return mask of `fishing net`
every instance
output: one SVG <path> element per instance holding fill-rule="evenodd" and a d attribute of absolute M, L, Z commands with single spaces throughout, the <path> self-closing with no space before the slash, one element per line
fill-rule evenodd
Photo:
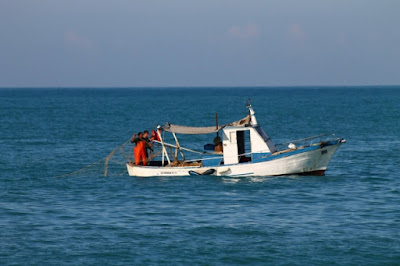
<path fill-rule="evenodd" d="M 122 144 L 111 151 L 106 157 L 101 159 L 78 170 L 65 174 L 60 175 L 55 177 L 77 176 L 104 175 L 105 177 L 110 176 L 121 176 L 127 173 L 126 163 L 134 167 L 135 163 L 133 152 L 134 145 L 130 143 L 132 139 L 128 139 Z M 191 161 L 186 161 L 182 158 L 183 162 L 178 160 L 178 151 L 177 147 L 164 146 L 165 150 L 169 155 L 169 159 L 170 157 L 172 162 L 168 162 L 167 167 L 197 166 L 201 166 L 201 162 Z M 156 141 L 152 143 L 152 148 L 149 152 L 149 155 L 146 161 L 150 162 L 157 157 L 161 157 L 163 151 L 161 143 Z"/>
<path fill-rule="evenodd" d="M 87 165 L 82 168 L 75 171 L 69 173 L 56 176 L 54 177 L 79 176 L 84 176 L 104 174 L 105 177 L 110 176 L 119 176 L 123 175 L 127 172 L 125 164 L 133 161 L 132 146 L 129 139 L 115 149 L 105 157 L 91 164 Z"/>
<path fill-rule="evenodd" d="M 111 171 L 109 170 L 114 170 L 112 173 L 114 173 L 116 165 L 123 165 L 125 170 L 121 175 L 125 174 L 127 172 L 126 167 L 126 163 L 132 166 L 136 164 L 135 163 L 132 151 L 133 147 L 132 145 L 126 145 L 131 143 L 131 138 L 124 143 L 120 146 L 115 148 L 104 160 L 104 176 L 109 176 Z M 161 155 L 162 151 L 161 145 L 157 143 L 153 143 L 152 148 L 149 152 L 149 154 L 147 158 L 147 162 L 149 162 Z M 142 164 L 142 161 L 138 162 Z"/>

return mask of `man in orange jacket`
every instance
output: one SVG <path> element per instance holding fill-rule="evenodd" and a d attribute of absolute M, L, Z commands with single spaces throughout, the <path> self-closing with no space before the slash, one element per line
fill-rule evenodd
<path fill-rule="evenodd" d="M 135 164 L 139 166 L 142 162 L 144 166 L 147 165 L 146 149 L 147 149 L 146 145 L 147 145 L 146 141 L 143 137 L 143 133 L 139 131 L 138 136 L 137 138 L 135 133 L 131 139 L 131 143 L 135 143 L 137 145 L 136 146 L 133 151 L 134 151 Z"/>

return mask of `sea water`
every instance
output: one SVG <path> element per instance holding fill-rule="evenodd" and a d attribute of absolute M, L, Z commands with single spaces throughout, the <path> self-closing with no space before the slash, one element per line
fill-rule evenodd
<path fill-rule="evenodd" d="M 0 89 L 0 265 L 22 264 L 143 265 L 186 265 L 190 263 L 204 265 L 259 264 L 315 265 L 371 264 L 400 265 L 400 87 L 355 87 L 297 88 L 221 88 L 51 89 Z M 107 177 L 104 177 L 104 158 L 114 149 L 126 141 L 136 132 L 151 129 L 166 122 L 195 126 L 215 126 L 215 112 L 221 125 L 242 118 L 246 115 L 245 104 L 249 98 L 252 102 L 258 121 L 273 140 L 278 143 L 324 133 L 333 133 L 348 140 L 333 157 L 325 176 L 253 177 L 232 178 L 211 176 L 138 178 L 128 176 L 122 163 L 114 161 Z M 211 142 L 215 135 L 183 137 L 186 142 L 194 142 L 200 149 L 206 142 Z M 131 152 L 132 148 L 128 143 L 126 151 Z"/>

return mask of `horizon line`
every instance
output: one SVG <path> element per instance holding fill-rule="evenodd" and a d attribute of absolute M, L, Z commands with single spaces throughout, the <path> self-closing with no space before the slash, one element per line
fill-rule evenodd
<path fill-rule="evenodd" d="M 184 86 L 117 86 L 113 87 L 109 86 L 64 86 L 34 86 L 30 87 L 24 86 L 18 86 L 14 87 L 10 86 L 0 86 L 0 89 L 63 89 L 193 89 L 243 89 L 247 88 L 260 89 L 268 89 L 291 88 L 300 88 L 304 89 L 308 88 L 312 89 L 319 88 L 333 88 L 337 87 L 352 88 L 363 88 L 386 87 L 400 87 L 400 84 L 396 85 L 380 85 L 375 85 L 281 85 L 275 86 L 271 85 L 261 86 L 260 85 L 250 86 L 243 85 L 239 86 L 203 86 L 198 85 Z"/>

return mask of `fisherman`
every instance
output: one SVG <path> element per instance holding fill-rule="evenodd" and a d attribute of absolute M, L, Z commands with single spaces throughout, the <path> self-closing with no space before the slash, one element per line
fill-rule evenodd
<path fill-rule="evenodd" d="M 145 150 L 146 160 L 148 157 L 148 150 L 147 152 L 148 148 L 152 153 L 153 149 L 152 151 L 152 146 L 151 139 L 149 139 L 149 133 L 146 129 L 143 133 L 143 139 L 144 139 L 146 143 Z"/>
<path fill-rule="evenodd" d="M 214 151 L 218 153 L 223 152 L 223 148 L 221 138 L 217 135 L 214 139 Z"/>
<path fill-rule="evenodd" d="M 137 138 L 136 136 L 136 132 L 133 136 L 131 140 L 131 143 L 135 143 L 136 145 L 136 147 L 134 149 L 135 165 L 140 165 L 142 162 L 144 166 L 148 163 L 147 162 L 146 149 L 147 151 L 146 144 L 146 140 L 143 138 L 144 136 L 142 132 L 139 132 Z"/>
<path fill-rule="evenodd" d="M 141 138 L 142 140 L 143 138 L 143 133 L 141 132 L 137 133 L 139 134 L 134 133 L 131 140 L 131 143 L 135 143 L 137 146 L 137 144 Z M 139 137 L 136 137 L 137 136 Z"/>

